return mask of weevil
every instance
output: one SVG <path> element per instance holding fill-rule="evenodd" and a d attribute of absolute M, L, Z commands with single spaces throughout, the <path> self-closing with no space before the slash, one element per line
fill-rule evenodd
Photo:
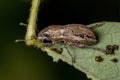
<path fill-rule="evenodd" d="M 91 29 L 93 28 L 89 28 L 84 25 L 80 24 L 68 24 L 66 25 L 51 25 L 45 28 L 41 31 L 38 33 L 38 37 L 36 38 L 40 41 L 43 41 L 45 47 L 46 46 L 51 46 L 55 44 L 60 42 L 64 42 L 65 45 L 64 46 L 68 52 L 72 59 L 72 62 L 74 62 L 74 59 L 71 54 L 67 47 L 67 44 L 73 45 L 77 47 L 82 48 L 82 47 L 85 48 L 92 48 L 92 49 L 100 51 L 104 53 L 107 52 L 103 49 L 97 48 L 92 46 L 92 45 L 97 43 L 97 40 L 95 35 Z"/>

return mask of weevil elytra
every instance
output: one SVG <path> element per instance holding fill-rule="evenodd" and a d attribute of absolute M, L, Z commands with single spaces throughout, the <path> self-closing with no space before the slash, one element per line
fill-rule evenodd
<path fill-rule="evenodd" d="M 70 44 L 80 48 L 83 47 L 90 48 L 100 51 L 104 52 L 103 53 L 107 52 L 103 49 L 98 48 L 91 46 L 96 43 L 97 43 L 96 37 L 95 35 L 90 28 L 86 27 L 85 25 L 79 24 L 68 24 L 66 25 L 51 25 L 47 27 L 38 33 L 38 40 L 43 41 L 44 45 L 47 46 L 51 46 L 55 44 L 60 42 L 64 42 L 65 46 L 66 49 L 72 58 L 72 59 L 74 63 L 74 60 L 67 47 L 67 44 Z"/>

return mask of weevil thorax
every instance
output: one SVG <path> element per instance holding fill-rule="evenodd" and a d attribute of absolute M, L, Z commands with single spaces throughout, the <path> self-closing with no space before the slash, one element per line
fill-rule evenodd
<path fill-rule="evenodd" d="M 60 31 L 61 27 L 60 25 L 51 25 L 45 28 L 41 31 L 38 33 L 38 40 L 42 41 L 46 41 L 45 40 L 53 42 L 53 38 L 55 38 L 55 36 L 60 37 L 59 36 L 60 35 L 58 31 Z M 57 35 L 58 35 L 58 36 L 57 36 Z"/>

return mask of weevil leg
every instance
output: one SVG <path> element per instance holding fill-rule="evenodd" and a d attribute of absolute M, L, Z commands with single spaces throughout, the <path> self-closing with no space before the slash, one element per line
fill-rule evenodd
<path fill-rule="evenodd" d="M 55 44 L 53 43 L 45 43 L 42 45 L 46 47 L 50 47 Z"/>
<path fill-rule="evenodd" d="M 99 51 L 105 54 L 106 54 L 106 50 L 101 48 L 90 46 L 86 46 L 89 48 Z"/>
<path fill-rule="evenodd" d="M 72 60 L 72 66 L 75 62 L 75 59 L 70 52 L 66 43 L 64 46 L 70 56 Z"/>
<path fill-rule="evenodd" d="M 83 44 L 82 46 L 82 44 L 78 46 L 76 44 L 76 46 L 80 48 L 84 47 L 82 48 L 86 47 L 84 48 L 90 48 L 101 52 L 105 54 L 106 54 L 106 50 L 104 49 L 92 46 L 86 45 Z"/>
<path fill-rule="evenodd" d="M 103 22 L 99 22 L 94 25 L 90 26 L 89 28 L 94 31 L 96 28 L 100 27 L 105 24 L 104 20 Z"/>
<path fill-rule="evenodd" d="M 117 45 L 110 45 L 110 48 L 109 45 L 105 48 L 107 49 L 104 49 L 92 46 L 85 45 L 85 47 L 89 48 L 102 52 L 107 55 L 108 54 L 114 54 L 114 51 L 117 50 L 118 50 L 119 46 Z"/>

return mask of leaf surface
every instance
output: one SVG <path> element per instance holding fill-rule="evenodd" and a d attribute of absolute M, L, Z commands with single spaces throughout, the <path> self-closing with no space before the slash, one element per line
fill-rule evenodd
<path fill-rule="evenodd" d="M 115 55 L 107 55 L 99 51 L 93 49 L 87 48 L 78 48 L 74 46 L 70 45 L 69 44 L 68 48 L 72 56 L 73 57 L 75 58 L 75 62 L 76 63 L 72 64 L 71 56 L 68 53 L 66 49 L 64 47 L 64 43 L 61 43 L 57 44 L 51 47 L 53 48 L 57 48 L 57 49 L 61 48 L 63 49 L 62 53 L 58 53 L 57 51 L 52 50 L 49 48 L 45 48 L 45 52 L 46 50 L 48 53 L 48 55 L 52 56 L 54 61 L 58 61 L 60 59 L 69 64 L 73 66 L 79 70 L 84 72 L 85 73 L 86 73 L 89 78 L 92 78 L 92 80 L 120 80 L 120 49 L 116 50 L 115 51 Z M 105 22 L 105 24 L 101 25 L 102 26 L 96 28 L 94 31 L 94 32 L 97 37 L 98 43 L 92 46 L 97 47 L 104 49 L 106 49 L 107 44 L 108 45 L 112 45 L 116 44 L 116 45 L 120 46 L 120 23 L 116 22 Z M 96 56 L 100 56 L 104 59 L 103 60 L 102 62 L 97 62 L 95 59 Z M 111 59 L 113 59 L 115 58 L 119 61 L 115 63 L 116 62 L 111 61 Z M 87 25 L 88 27 L 97 24 L 95 23 L 93 24 Z"/>

